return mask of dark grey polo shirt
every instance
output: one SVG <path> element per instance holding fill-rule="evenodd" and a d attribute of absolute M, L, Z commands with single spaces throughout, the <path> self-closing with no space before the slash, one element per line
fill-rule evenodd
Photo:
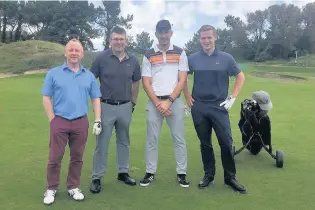
<path fill-rule="evenodd" d="M 92 63 L 91 71 L 100 81 L 100 87 L 102 95 L 102 99 L 117 100 L 131 100 L 132 92 L 132 86 L 133 82 L 139 81 L 141 78 L 140 65 L 138 59 L 134 56 L 127 53 L 125 58 L 121 62 L 113 53 L 111 49 L 106 50 L 101 52 Z"/>
<path fill-rule="evenodd" d="M 188 62 L 190 70 L 189 73 L 194 75 L 194 80 L 193 85 L 192 96 L 194 100 L 218 104 L 226 99 L 228 95 L 229 85 L 229 76 L 235 76 L 241 72 L 240 68 L 234 59 L 230 54 L 215 49 L 212 55 L 208 55 L 202 50 L 193 54 L 188 58 Z"/>

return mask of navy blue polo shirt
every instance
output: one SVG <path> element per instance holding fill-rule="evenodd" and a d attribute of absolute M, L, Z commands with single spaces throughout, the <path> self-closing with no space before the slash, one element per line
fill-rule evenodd
<path fill-rule="evenodd" d="M 88 70 L 81 66 L 79 71 L 75 72 L 70 69 L 66 63 L 62 65 L 49 70 L 45 78 L 41 93 L 44 96 L 49 96 L 53 98 L 53 108 L 54 114 L 69 120 L 72 120 L 84 116 L 88 114 L 89 102 L 89 98 L 93 99 L 101 97 L 101 93 L 96 79 L 94 75 Z"/>
<path fill-rule="evenodd" d="M 208 55 L 202 50 L 191 55 L 188 59 L 189 67 L 190 69 L 189 74 L 194 74 L 194 79 L 192 92 L 192 96 L 194 100 L 216 104 L 223 101 L 227 98 L 229 89 L 229 76 L 235 76 L 241 72 L 240 68 L 232 56 L 228 53 L 215 49 L 212 55 Z"/>

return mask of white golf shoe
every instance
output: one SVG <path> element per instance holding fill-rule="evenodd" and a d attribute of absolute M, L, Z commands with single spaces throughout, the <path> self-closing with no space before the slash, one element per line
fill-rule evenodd
<path fill-rule="evenodd" d="M 47 190 L 44 194 L 44 201 L 43 199 L 44 204 L 49 205 L 53 203 L 55 199 L 56 191 L 57 190 Z"/>
<path fill-rule="evenodd" d="M 74 189 L 68 190 L 69 195 L 75 200 L 77 201 L 81 201 L 84 200 L 84 196 L 80 189 L 76 188 Z"/>

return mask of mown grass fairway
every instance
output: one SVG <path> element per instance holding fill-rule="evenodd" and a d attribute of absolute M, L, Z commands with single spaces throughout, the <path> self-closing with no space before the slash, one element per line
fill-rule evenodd
<path fill-rule="evenodd" d="M 248 195 L 237 194 L 223 185 L 223 174 L 218 143 L 214 134 L 213 143 L 215 147 L 217 171 L 214 188 L 199 190 L 196 186 L 203 175 L 199 144 L 190 116 L 186 118 L 186 136 L 188 151 L 188 178 L 192 184 L 189 189 L 183 189 L 177 184 L 175 178 L 176 173 L 172 139 L 165 122 L 161 134 L 159 148 L 159 161 L 157 175 L 154 184 L 146 188 L 138 186 L 134 187 L 126 186 L 116 180 L 116 159 L 115 136 L 113 135 L 110 145 L 109 154 L 108 170 L 104 180 L 104 189 L 100 194 L 92 195 L 89 191 L 92 163 L 92 156 L 95 143 L 94 137 L 90 134 L 84 157 L 84 162 L 81 180 L 81 188 L 85 194 L 87 200 L 79 203 L 70 199 L 67 194 L 65 184 L 69 160 L 69 150 L 67 149 L 62 163 L 61 184 L 55 203 L 48 208 L 42 203 L 46 182 L 46 165 L 48 156 L 49 124 L 43 109 L 40 95 L 44 74 L 0 79 L 0 121 L 1 135 L 0 158 L 0 210 L 6 210 L 73 209 L 83 210 L 96 209 L 126 210 L 131 209 L 161 209 L 165 210 L 174 209 L 207 209 L 264 210 L 268 209 L 277 210 L 315 209 L 314 194 L 314 184 L 315 163 L 313 158 L 315 149 L 313 130 L 315 123 L 315 116 L 313 112 L 315 106 L 314 93 L 314 78 L 304 82 L 297 82 L 256 78 L 247 74 L 251 71 L 256 71 L 255 67 L 247 66 L 245 84 L 230 113 L 234 141 L 237 148 L 241 148 L 241 136 L 237 124 L 239 119 L 240 103 L 245 97 L 250 97 L 252 92 L 256 90 L 267 90 L 271 95 L 274 107 L 270 114 L 272 122 L 272 142 L 274 150 L 281 149 L 284 153 L 284 168 L 280 169 L 275 167 L 275 161 L 264 150 L 256 157 L 251 156 L 246 150 L 236 156 L 237 172 L 237 179 L 247 187 Z M 145 108 L 147 97 L 141 88 L 138 104 L 134 113 L 131 129 L 131 175 L 139 181 L 143 176 L 145 171 L 145 135 L 146 131 Z"/>

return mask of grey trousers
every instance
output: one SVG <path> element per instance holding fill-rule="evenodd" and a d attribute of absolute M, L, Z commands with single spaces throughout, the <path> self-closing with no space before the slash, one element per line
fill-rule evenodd
<path fill-rule="evenodd" d="M 112 133 L 114 126 L 116 131 L 116 161 L 118 173 L 128 173 L 129 169 L 129 156 L 130 142 L 129 129 L 132 117 L 132 103 L 130 102 L 125 104 L 119 105 L 110 105 L 105 103 L 101 103 L 102 132 L 96 138 L 96 147 L 94 153 L 93 160 L 93 164 L 92 179 L 101 179 L 106 172 L 108 156 L 108 152 L 109 142 L 112 136 Z"/>
<path fill-rule="evenodd" d="M 186 174 L 187 164 L 187 154 L 185 138 L 184 121 L 185 113 L 184 108 L 184 104 L 180 98 L 178 98 L 172 103 L 171 109 L 172 115 L 166 118 L 167 123 L 170 130 L 173 141 L 176 164 L 176 168 L 177 174 Z M 157 168 L 158 156 L 158 142 L 162 125 L 163 123 L 164 117 L 156 108 L 153 102 L 149 101 L 146 108 L 147 114 L 147 126 L 146 149 L 146 173 L 155 173 Z"/>

